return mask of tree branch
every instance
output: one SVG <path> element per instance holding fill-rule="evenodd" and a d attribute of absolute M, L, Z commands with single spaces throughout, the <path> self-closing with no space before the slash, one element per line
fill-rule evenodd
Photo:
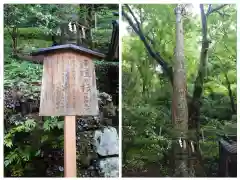
<path fill-rule="evenodd" d="M 202 28 L 202 42 L 207 40 L 207 16 L 205 14 L 203 4 L 201 4 L 200 7 L 201 14 Z"/>
<path fill-rule="evenodd" d="M 211 10 L 212 8 L 212 4 L 209 4 L 207 12 L 207 15 Z"/>
<path fill-rule="evenodd" d="M 220 9 L 226 6 L 228 4 L 221 5 L 213 9 L 211 4 L 209 5 L 207 13 L 205 15 L 203 4 L 200 4 L 201 15 L 202 27 L 202 45 L 200 59 L 200 63 L 197 77 L 194 83 L 193 100 L 199 100 L 202 94 L 204 81 L 206 74 L 207 61 L 208 55 L 208 51 L 209 45 L 211 41 L 207 38 L 207 16 L 211 14 L 212 13 L 216 12 Z"/>
<path fill-rule="evenodd" d="M 134 24 L 132 20 L 127 14 L 124 9 L 124 7 L 122 10 L 122 14 L 128 22 L 129 24 L 137 35 L 139 36 L 143 43 L 144 43 L 145 47 L 152 58 L 156 60 L 161 66 L 163 70 L 163 72 L 167 75 L 170 80 L 171 83 L 173 83 L 172 70 L 169 66 L 167 62 L 162 58 L 158 52 L 154 52 L 153 50 L 147 41 L 147 40 L 141 29 L 139 22 L 138 23 L 137 19 L 132 11 L 128 5 L 126 5 L 126 6 L 130 12 L 130 13 L 133 17 L 133 19 L 137 22 L 135 22 L 137 25 Z"/>
<path fill-rule="evenodd" d="M 138 29 L 141 29 L 140 23 L 139 22 L 131 9 L 129 5 L 125 4 L 127 5 L 125 5 L 134 19 L 137 25 Z"/>
<path fill-rule="evenodd" d="M 206 14 L 206 16 L 208 16 L 213 13 L 219 10 L 227 5 L 228 4 L 224 4 L 212 9 L 212 5 L 210 4 L 208 8 L 208 10 Z"/>
<path fill-rule="evenodd" d="M 210 41 L 207 38 L 207 18 L 204 12 L 204 9 L 203 4 L 200 4 L 201 15 L 202 27 L 202 44 L 200 56 L 200 63 L 198 71 L 197 77 L 194 83 L 193 100 L 194 101 L 198 101 L 200 98 L 202 94 L 203 89 L 204 79 L 206 75 L 206 70 L 208 54 L 208 50 Z"/>

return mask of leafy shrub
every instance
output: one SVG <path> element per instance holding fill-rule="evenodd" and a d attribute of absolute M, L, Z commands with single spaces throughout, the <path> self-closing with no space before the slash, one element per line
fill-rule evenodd
<path fill-rule="evenodd" d="M 51 41 L 51 36 L 45 34 L 44 31 L 41 30 L 41 28 L 33 27 L 29 27 L 25 28 L 18 28 L 19 37 L 23 39 L 38 39 Z M 8 34 L 8 33 L 7 29 L 4 29 L 4 34 Z"/>

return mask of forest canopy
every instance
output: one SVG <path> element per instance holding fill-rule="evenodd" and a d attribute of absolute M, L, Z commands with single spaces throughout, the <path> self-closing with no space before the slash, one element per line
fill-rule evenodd
<path fill-rule="evenodd" d="M 173 176 L 171 162 L 171 150 L 173 139 L 180 136 L 174 129 L 173 115 L 174 105 L 174 101 L 173 92 L 175 84 L 173 76 L 174 74 L 173 67 L 175 62 L 176 44 L 176 9 L 177 5 L 150 5 L 123 5 L 123 23 L 126 27 L 122 45 L 123 95 L 123 168 L 124 176 Z M 190 5 L 180 5 L 183 10 L 182 14 L 184 45 L 184 59 L 186 79 L 186 96 L 188 108 L 188 126 L 186 131 L 188 138 L 199 146 L 196 150 L 198 155 L 195 158 L 201 163 L 201 168 L 194 168 L 193 176 L 218 176 L 219 148 L 219 139 L 226 136 L 231 139 L 231 137 L 236 138 L 237 127 L 236 108 L 237 85 L 236 72 L 236 38 L 237 40 L 236 27 L 237 23 L 236 18 L 236 5 Z M 190 173 L 192 169 L 188 166 Z"/>

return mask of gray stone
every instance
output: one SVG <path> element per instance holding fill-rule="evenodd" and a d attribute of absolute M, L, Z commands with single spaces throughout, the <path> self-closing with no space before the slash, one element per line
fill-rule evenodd
<path fill-rule="evenodd" d="M 102 130 L 97 130 L 95 131 L 93 140 L 93 144 L 95 148 L 97 153 L 102 156 L 107 156 L 112 155 L 119 154 L 119 140 L 117 132 L 115 128 L 113 127 L 106 127 Z"/>
<path fill-rule="evenodd" d="M 119 177 L 119 158 L 117 157 L 113 157 L 111 158 L 107 158 L 99 161 L 100 165 L 99 163 L 100 169 L 100 173 L 102 173 L 104 177 Z"/>

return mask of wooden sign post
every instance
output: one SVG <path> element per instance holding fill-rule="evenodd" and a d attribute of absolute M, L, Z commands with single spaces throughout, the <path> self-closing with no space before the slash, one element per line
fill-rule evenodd
<path fill-rule="evenodd" d="M 92 115 L 98 115 L 98 106 L 95 71 L 94 64 L 92 60 L 94 58 L 101 59 L 105 57 L 105 55 L 88 49 L 70 44 L 41 49 L 37 52 L 33 53 L 33 56 L 44 55 L 43 67 L 42 84 L 41 90 L 40 111 L 39 116 L 65 116 L 64 123 L 64 177 L 76 177 L 76 127 L 75 116 Z"/>

